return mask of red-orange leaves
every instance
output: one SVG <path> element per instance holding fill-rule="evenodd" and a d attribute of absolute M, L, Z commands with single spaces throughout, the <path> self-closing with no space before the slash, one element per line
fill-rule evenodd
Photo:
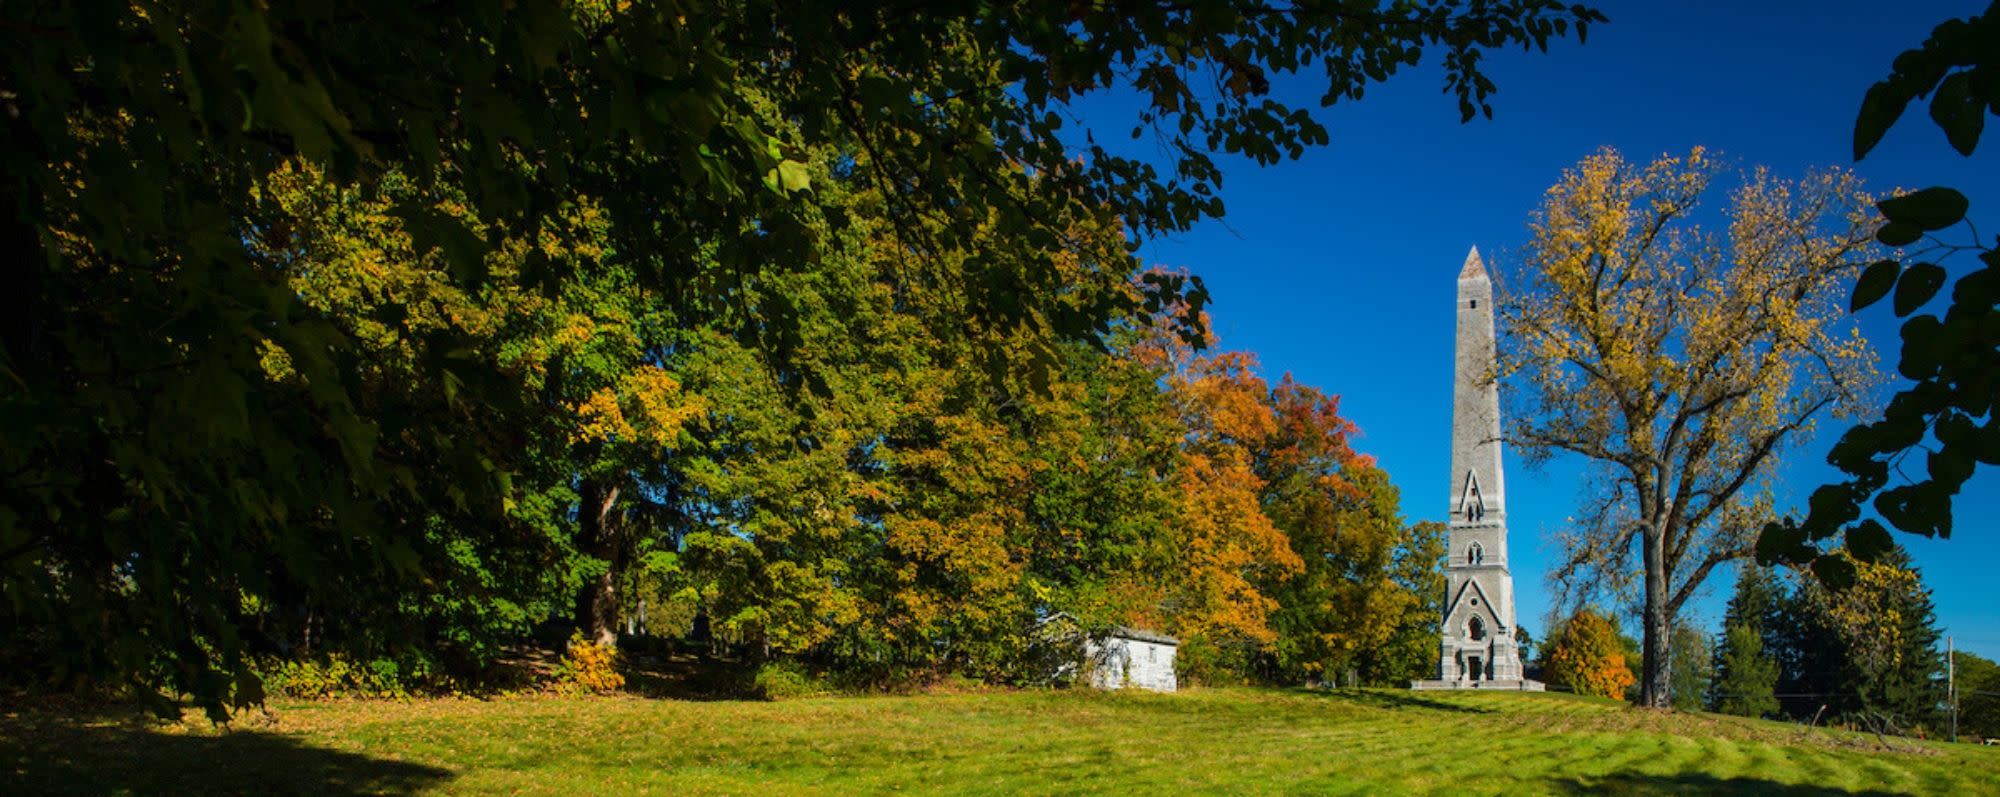
<path fill-rule="evenodd" d="M 1187 570 L 1180 626 L 1184 634 L 1207 636 L 1213 643 L 1244 642 L 1267 645 L 1276 638 L 1267 621 L 1278 604 L 1259 587 L 1261 582 L 1299 572 L 1304 565 L 1259 505 L 1263 482 L 1250 467 L 1248 451 L 1226 445 L 1214 454 L 1189 453 L 1176 477 L 1180 498 L 1178 509 L 1186 547 Z"/>

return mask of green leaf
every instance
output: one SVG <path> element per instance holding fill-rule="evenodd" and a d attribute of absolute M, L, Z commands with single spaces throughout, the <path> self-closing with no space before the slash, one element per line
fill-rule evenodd
<path fill-rule="evenodd" d="M 1836 591 L 1848 588 L 1856 582 L 1857 572 L 1853 564 L 1844 558 L 1836 556 L 1820 556 L 1813 561 L 1811 567 L 1812 572 L 1822 584 Z"/>
<path fill-rule="evenodd" d="M 1913 224 L 1892 221 L 1879 229 L 1876 235 L 1876 240 L 1885 245 L 1895 247 L 1905 246 L 1921 239 L 1923 229 Z"/>
<path fill-rule="evenodd" d="M 1934 374 L 1940 365 L 1934 347 L 1943 324 L 1935 317 L 1930 315 L 1918 315 L 1906 322 L 1900 332 L 1902 340 L 1898 372 L 1912 380 L 1923 380 Z"/>
<path fill-rule="evenodd" d="M 792 160 L 784 160 L 778 165 L 777 169 L 783 190 L 787 193 L 808 190 L 810 186 L 810 175 L 805 164 Z"/>
<path fill-rule="evenodd" d="M 1813 556 L 1813 549 L 1806 544 L 1806 530 L 1787 518 L 1785 522 L 1768 522 L 1756 541 L 1756 556 L 1759 563 L 1770 564 L 1803 561 Z"/>
<path fill-rule="evenodd" d="M 1877 521 L 1868 518 L 1847 531 L 1846 538 L 1848 552 L 1856 559 L 1865 562 L 1876 562 L 1882 554 L 1894 549 L 1894 543 L 1887 529 Z"/>
<path fill-rule="evenodd" d="M 1930 187 L 1911 193 L 1882 200 L 1877 205 L 1884 217 L 1895 223 L 1913 225 L 1924 231 L 1937 231 L 1951 226 L 1963 220 L 1970 203 L 1962 193 L 1947 187 Z"/>
<path fill-rule="evenodd" d="M 1944 79 L 1939 85 L 1930 105 L 1930 117 L 1944 131 L 1951 146 L 1962 155 L 1970 156 L 1975 149 L 1982 131 L 1987 104 L 1972 92 L 1972 72 L 1958 72 Z"/>
<path fill-rule="evenodd" d="M 1967 448 L 1947 446 L 1942 450 L 1929 453 L 1927 457 L 1928 472 L 1933 480 L 1954 487 L 1961 485 L 1973 474 L 1976 464 Z"/>
<path fill-rule="evenodd" d="M 1929 263 L 1916 263 L 1907 268 L 1897 282 L 1893 304 L 1894 311 L 1900 317 L 1908 315 L 1929 301 L 1944 284 L 1946 275 L 1942 267 Z"/>
<path fill-rule="evenodd" d="M 1818 487 L 1809 498 L 1809 523 L 1822 529 L 1822 534 L 1827 533 L 1833 527 L 1857 518 L 1859 511 L 1855 498 L 1846 484 L 1834 484 Z"/>
<path fill-rule="evenodd" d="M 1911 98 L 1907 93 L 1897 90 L 1888 80 L 1874 84 L 1867 92 L 1855 123 L 1853 135 L 1853 158 L 1858 161 L 1866 156 L 1901 115 Z"/>
<path fill-rule="evenodd" d="M 1857 312 L 1875 303 L 1885 296 L 1895 286 L 1901 267 L 1898 261 L 1891 259 L 1882 259 L 1868 266 L 1857 281 L 1850 303 L 1850 312 Z"/>

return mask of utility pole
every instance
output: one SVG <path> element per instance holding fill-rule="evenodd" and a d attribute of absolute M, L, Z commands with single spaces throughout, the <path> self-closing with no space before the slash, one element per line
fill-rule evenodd
<path fill-rule="evenodd" d="M 1958 702 L 1955 684 L 1955 646 L 1953 637 L 1947 636 L 1947 643 L 1948 653 L 1947 657 L 1948 687 L 1947 698 L 1949 717 L 1949 740 L 1954 743 L 1958 741 L 1957 734 Z"/>

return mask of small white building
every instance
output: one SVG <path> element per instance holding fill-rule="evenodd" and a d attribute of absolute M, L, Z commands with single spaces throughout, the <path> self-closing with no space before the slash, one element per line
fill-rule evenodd
<path fill-rule="evenodd" d="M 1178 642 L 1175 638 L 1139 629 L 1120 627 L 1098 636 L 1088 638 L 1083 642 L 1085 682 L 1097 689 L 1139 688 L 1157 692 L 1171 693 L 1177 691 L 1175 664 Z"/>

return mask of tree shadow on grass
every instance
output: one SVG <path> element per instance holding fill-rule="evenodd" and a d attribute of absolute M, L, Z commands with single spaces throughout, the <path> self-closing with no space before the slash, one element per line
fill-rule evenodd
<path fill-rule="evenodd" d="M 619 671 L 626 678 L 626 692 L 650 698 L 701 702 L 763 700 L 753 682 L 754 668 L 740 660 L 681 653 L 642 652 L 627 655 Z"/>
<path fill-rule="evenodd" d="M 1460 704 L 1423 696 L 1412 692 L 1405 692 L 1383 689 L 1316 689 L 1302 691 L 1306 694 L 1377 708 L 1394 709 L 1417 709 L 1469 714 L 1481 714 L 1494 713 L 1493 709 Z"/>
<path fill-rule="evenodd" d="M 1575 778 L 1552 783 L 1554 793 L 1585 795 L 1613 794 L 1618 795 L 1754 795 L 1774 797 L 1847 797 L 1857 795 L 1864 797 L 1886 797 L 1899 793 L 1875 790 L 1857 792 L 1824 786 L 1789 784 L 1754 777 L 1722 778 L 1699 771 L 1662 775 L 1651 775 L 1623 773 L 1593 778 Z"/>
<path fill-rule="evenodd" d="M 318 797 L 371 794 L 408 794 L 445 784 L 454 774 L 435 767 L 307 746 L 294 736 L 239 730 L 210 735 L 177 733 L 126 715 L 53 715 L 40 712 L 9 713 L 0 719 L 0 792 L 11 794 L 87 795 L 132 794 L 159 795 L 199 794 L 210 795 L 314 794 Z"/>

